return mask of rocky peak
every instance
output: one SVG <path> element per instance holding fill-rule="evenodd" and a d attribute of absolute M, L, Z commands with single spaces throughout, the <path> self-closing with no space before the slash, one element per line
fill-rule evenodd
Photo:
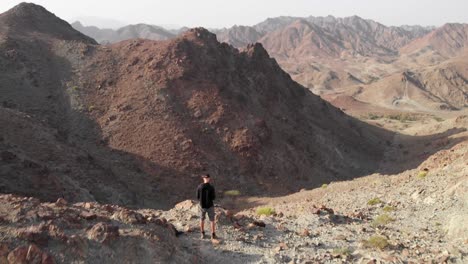
<path fill-rule="evenodd" d="M 183 34 L 182 37 L 188 39 L 200 41 L 205 42 L 217 42 L 216 35 L 212 33 L 206 29 L 202 27 L 196 27 L 198 28 L 194 28 L 190 29 Z"/>
<path fill-rule="evenodd" d="M 41 16 L 45 16 L 54 15 L 48 11 L 43 7 L 42 6 L 31 3 L 21 2 L 23 3 L 21 3 L 17 5 L 7 12 L 11 15 L 14 15 L 18 17 L 22 17 Z"/>
<path fill-rule="evenodd" d="M 263 59 L 266 58 L 270 58 L 269 54 L 268 53 L 261 43 L 257 43 L 248 44 L 246 48 L 245 47 L 245 51 L 250 57 L 255 58 Z"/>
<path fill-rule="evenodd" d="M 84 35 L 77 31 L 69 24 L 65 21 L 59 18 L 41 6 L 31 3 L 21 3 L 8 11 L 0 15 L 0 22 L 10 28 L 11 34 L 20 34 L 23 36 L 33 33 L 38 33 L 47 35 L 64 40 L 76 40 L 93 44 L 97 44 L 94 40 Z"/>

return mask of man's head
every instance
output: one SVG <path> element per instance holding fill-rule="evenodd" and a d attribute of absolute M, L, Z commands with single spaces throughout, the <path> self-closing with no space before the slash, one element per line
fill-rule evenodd
<path fill-rule="evenodd" d="M 204 183 L 209 183 L 210 181 L 210 175 L 208 174 L 203 174 L 202 177 Z"/>

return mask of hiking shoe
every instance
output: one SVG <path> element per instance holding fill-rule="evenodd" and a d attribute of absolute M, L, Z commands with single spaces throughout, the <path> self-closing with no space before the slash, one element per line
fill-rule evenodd
<path fill-rule="evenodd" d="M 218 238 L 214 232 L 211 236 L 211 239 L 218 239 Z"/>
<path fill-rule="evenodd" d="M 205 233 L 201 233 L 200 239 L 201 238 L 202 239 L 206 239 L 206 237 Z"/>

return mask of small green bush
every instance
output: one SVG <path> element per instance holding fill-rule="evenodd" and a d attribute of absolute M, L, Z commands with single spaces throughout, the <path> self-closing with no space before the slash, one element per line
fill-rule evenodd
<path fill-rule="evenodd" d="M 71 86 L 73 87 L 69 87 L 70 90 L 74 92 L 76 92 L 80 89 L 76 86 Z"/>
<path fill-rule="evenodd" d="M 347 247 L 343 247 L 341 248 L 337 248 L 333 249 L 333 254 L 338 255 L 344 256 L 348 256 L 351 255 L 352 251 Z"/>
<path fill-rule="evenodd" d="M 238 196 L 240 195 L 240 191 L 238 190 L 227 190 L 229 191 L 225 191 L 224 194 L 227 196 Z"/>
<path fill-rule="evenodd" d="M 381 118 L 384 116 L 373 113 L 369 113 L 368 115 L 368 119 L 372 120 L 376 120 Z"/>
<path fill-rule="evenodd" d="M 363 243 L 365 247 L 374 248 L 382 250 L 390 246 L 389 242 L 388 241 L 385 237 L 376 235 L 375 235 L 366 240 L 364 240 Z"/>
<path fill-rule="evenodd" d="M 275 214 L 275 210 L 273 208 L 267 207 L 261 207 L 256 210 L 257 215 L 264 215 L 269 216 L 273 214 Z"/>
<path fill-rule="evenodd" d="M 324 184 L 320 187 L 323 188 L 327 188 L 328 186 L 328 184 Z"/>
<path fill-rule="evenodd" d="M 383 203 L 383 201 L 382 201 L 378 198 L 372 198 L 374 199 L 370 199 L 367 203 L 369 205 L 375 205 Z"/>
<path fill-rule="evenodd" d="M 91 111 L 95 110 L 95 107 L 96 106 L 92 105 L 88 107 L 88 112 L 93 112 Z"/>
<path fill-rule="evenodd" d="M 391 212 L 396 210 L 396 208 L 392 206 L 388 206 L 388 205 L 384 207 L 383 210 L 385 212 Z"/>
<path fill-rule="evenodd" d="M 372 225 L 373 227 L 382 226 L 383 226 L 391 222 L 395 221 L 396 220 L 387 214 L 383 214 L 378 216 L 373 220 Z"/>
<path fill-rule="evenodd" d="M 389 119 L 401 121 L 401 122 L 416 121 L 419 119 L 417 115 L 405 113 L 403 114 L 392 114 L 387 116 Z"/>
<path fill-rule="evenodd" d="M 437 116 L 433 116 L 433 119 L 437 121 L 437 122 L 441 122 L 445 120 L 444 119 Z"/>
<path fill-rule="evenodd" d="M 420 171 L 417 176 L 417 178 L 422 179 L 423 179 L 427 176 L 428 172 L 426 171 Z"/>

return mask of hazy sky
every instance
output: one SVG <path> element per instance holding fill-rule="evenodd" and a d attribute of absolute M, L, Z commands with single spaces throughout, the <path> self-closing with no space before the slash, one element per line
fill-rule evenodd
<path fill-rule="evenodd" d="M 211 28 L 228 27 L 235 25 L 253 25 L 269 17 L 283 16 L 322 16 L 331 15 L 339 17 L 355 15 L 375 20 L 386 25 L 418 24 L 423 25 L 441 25 L 447 22 L 457 22 L 468 23 L 468 0 L 290 0 L 286 1 L 272 0 L 232 0 L 228 1 L 218 0 L 117 0 L 33 0 L 29 1 L 43 6 L 60 17 L 71 22 L 74 18 L 87 17 L 87 21 L 93 21 L 91 17 L 95 17 L 120 21 L 124 24 L 144 23 L 161 25 L 200 26 Z M 22 1 L 13 0 L 0 0 L 0 12 L 4 12 Z M 94 20 L 96 23 L 107 22 Z"/>

